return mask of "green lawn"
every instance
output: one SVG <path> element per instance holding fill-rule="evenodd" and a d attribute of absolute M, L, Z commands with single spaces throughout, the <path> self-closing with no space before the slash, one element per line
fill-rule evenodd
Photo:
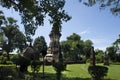
<path fill-rule="evenodd" d="M 120 80 L 120 65 L 111 65 L 107 68 L 109 68 L 109 71 L 107 76 L 108 80 L 109 78 L 113 80 Z"/>
<path fill-rule="evenodd" d="M 69 64 L 71 65 L 67 65 L 67 67 L 66 71 L 63 71 L 62 74 L 61 80 L 91 80 L 91 76 L 89 74 L 87 70 L 88 66 L 88 64 Z M 108 74 L 105 78 L 105 80 L 120 80 L 120 65 L 112 65 L 108 66 L 109 70 L 108 69 Z M 45 66 L 45 78 L 44 80 L 52 80 L 56 80 L 56 73 L 53 67 L 51 66 Z M 40 73 L 34 75 L 34 78 L 35 76 L 35 80 L 42 80 L 44 79 L 41 79 L 42 75 L 42 67 L 41 65 L 40 72 Z M 23 75 L 27 75 L 25 76 L 29 78 L 32 76 L 33 76 L 33 72 L 32 74 L 31 71 L 30 67 L 27 69 L 30 71 L 24 74 Z M 14 65 L 0 65 L 0 66 L 4 66 L 8 67 L 13 68 L 16 66 Z M 19 80 L 25 80 L 22 78 L 22 79 L 20 78 Z M 25 79 L 28 80 L 33 80 L 31 79 Z M 17 77 L 17 80 L 19 79 Z M 103 64 L 98 64 L 101 65 Z M 22 76 L 22 73 L 21 75 Z"/>
<path fill-rule="evenodd" d="M 67 65 L 67 67 L 66 71 L 63 71 L 62 74 L 62 79 L 60 80 L 91 80 L 90 77 L 90 76 L 87 70 L 88 66 L 88 64 L 70 64 L 72 65 Z M 109 68 L 108 73 L 108 75 L 104 78 L 107 80 L 120 80 L 120 65 L 111 65 L 107 68 Z M 45 66 L 45 76 L 46 76 L 45 80 L 56 80 L 56 77 L 54 69 L 52 66 Z M 42 73 L 42 67 L 41 65 L 40 73 Z"/>

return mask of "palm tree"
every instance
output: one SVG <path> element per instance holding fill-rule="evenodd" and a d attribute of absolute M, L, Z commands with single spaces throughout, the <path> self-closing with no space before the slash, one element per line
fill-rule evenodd
<path fill-rule="evenodd" d="M 7 54 L 8 61 L 10 59 L 9 54 L 10 51 L 12 51 L 13 41 L 13 39 L 17 32 L 19 31 L 17 27 L 19 26 L 16 24 L 17 21 L 10 17 L 8 18 L 7 19 L 5 25 L 5 27 L 2 27 L 3 32 L 8 39 L 8 43 L 3 46 L 3 49 L 6 50 Z"/>

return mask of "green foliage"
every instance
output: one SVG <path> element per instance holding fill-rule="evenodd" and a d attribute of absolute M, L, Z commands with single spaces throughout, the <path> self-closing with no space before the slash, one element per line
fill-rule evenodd
<path fill-rule="evenodd" d="M 20 66 L 19 70 L 22 72 L 26 72 L 27 70 L 28 65 L 30 65 L 30 60 L 29 60 L 23 56 L 19 55 L 21 54 L 18 54 L 14 55 L 12 59 L 13 63 Z"/>
<path fill-rule="evenodd" d="M 42 36 L 38 37 L 37 37 L 34 42 L 33 45 L 38 54 L 41 54 L 41 52 L 44 57 L 46 54 L 45 52 L 47 52 L 47 45 L 44 37 Z"/>
<path fill-rule="evenodd" d="M 66 68 L 66 64 L 62 62 L 55 62 L 53 63 L 53 67 L 54 67 L 56 71 L 64 71 Z"/>
<path fill-rule="evenodd" d="M 105 77 L 103 76 L 107 76 L 108 70 L 108 68 L 103 66 L 89 66 L 88 69 L 88 71 L 91 76 L 93 80 L 101 80 Z"/>
<path fill-rule="evenodd" d="M 96 62 L 98 63 L 102 63 L 103 61 L 103 54 L 100 53 L 96 55 Z"/>
<path fill-rule="evenodd" d="M 88 59 L 90 55 L 90 51 L 91 47 L 93 44 L 91 40 L 87 40 L 85 41 L 81 40 L 81 38 L 78 34 L 74 33 L 72 35 L 68 36 L 66 41 L 62 41 L 61 43 L 61 47 L 63 54 L 64 58 L 69 61 L 81 61 L 82 60 L 82 56 L 86 56 Z"/>
<path fill-rule="evenodd" d="M 38 73 L 40 69 L 40 66 L 43 64 L 38 60 L 34 60 L 32 61 L 31 62 L 31 68 L 33 73 Z"/>
<path fill-rule="evenodd" d="M 96 62 L 98 63 L 102 63 L 103 61 L 103 54 L 104 54 L 102 50 L 97 49 L 96 51 L 95 49 L 96 57 Z"/>
<path fill-rule="evenodd" d="M 30 65 L 30 60 L 26 59 L 25 57 L 20 55 L 21 54 L 17 54 L 13 56 L 12 60 L 14 64 L 19 65 L 26 65 L 26 66 Z"/>
<path fill-rule="evenodd" d="M 90 40 L 85 40 L 84 43 L 84 47 L 83 48 L 84 54 L 86 57 L 86 59 L 90 58 L 90 51 L 93 44 L 94 43 Z"/>
<path fill-rule="evenodd" d="M 10 59 L 8 62 L 7 58 L 7 54 L 8 53 L 4 52 L 3 53 L 0 57 L 0 64 L 5 64 L 9 65 L 13 63 L 12 62 Z"/>
<path fill-rule="evenodd" d="M 18 31 L 14 37 L 13 40 L 13 46 L 14 48 L 18 48 L 20 52 L 22 52 L 24 48 L 25 48 L 27 44 L 26 45 L 27 40 L 25 35 L 20 31 Z"/>
<path fill-rule="evenodd" d="M 67 36 L 67 40 L 78 41 L 82 38 L 78 35 L 79 34 L 74 33 L 68 37 Z"/>
<path fill-rule="evenodd" d="M 56 32 L 60 31 L 61 29 L 61 25 L 63 20 L 64 21 L 66 22 L 72 18 L 64 11 L 66 10 L 63 10 L 63 8 L 65 4 L 65 0 L 38 0 L 40 1 L 36 0 L 29 0 L 29 2 L 24 0 L 14 0 L 16 1 L 12 0 L 9 1 L 5 0 L 1 0 L 0 3 L 1 6 L 10 9 L 8 8 L 13 8 L 14 10 L 19 12 L 22 20 L 22 22 L 25 28 L 25 32 L 28 37 L 31 37 L 28 35 L 32 35 L 30 34 L 34 35 L 36 30 L 38 26 L 40 26 L 44 24 L 44 19 L 46 16 L 46 15 L 50 16 L 50 19 L 49 20 L 52 25 L 53 23 L 53 27 L 52 29 Z"/>
<path fill-rule="evenodd" d="M 107 51 L 111 61 L 116 61 L 116 48 L 113 46 L 109 46 L 111 47 L 107 47 L 106 50 Z"/>
<path fill-rule="evenodd" d="M 7 66 L 0 66 L 0 80 L 14 80 L 18 79 L 19 75 L 18 74 L 15 70 L 14 68 Z"/>
<path fill-rule="evenodd" d="M 7 64 L 7 58 L 3 56 L 0 56 L 0 64 Z"/>
<path fill-rule="evenodd" d="M 57 62 L 53 62 L 53 66 L 56 72 L 57 80 L 60 80 L 61 76 L 61 72 L 66 69 L 66 66 L 63 62 L 59 61 L 60 62 L 55 63 Z"/>
<path fill-rule="evenodd" d="M 9 52 L 12 52 L 14 50 L 12 49 L 19 48 L 20 50 L 24 48 L 23 46 L 25 46 L 26 42 L 26 41 L 25 37 L 23 33 L 19 31 L 18 26 L 16 22 L 18 22 L 16 20 L 10 17 L 9 17 L 5 19 L 6 23 L 5 22 L 4 27 L 0 28 L 4 31 L 3 32 L 7 38 L 8 39 L 6 43 L 5 41 L 3 44 L 3 51 L 4 49 L 7 53 L 7 57 L 9 61 Z"/>
<path fill-rule="evenodd" d="M 0 9 L 0 27 L 3 23 L 4 25 L 5 19 L 4 14 Z"/>
<path fill-rule="evenodd" d="M 120 9 L 119 4 L 120 6 L 120 0 L 89 0 L 83 1 L 85 0 L 79 0 L 81 1 L 87 6 L 91 7 L 92 6 L 96 4 L 98 4 L 101 10 L 102 9 L 106 8 L 106 7 L 110 9 L 110 10 L 113 14 L 118 16 L 119 14 L 120 16 Z"/>
<path fill-rule="evenodd" d="M 120 65 L 120 62 L 110 62 L 110 64 L 115 65 Z"/>

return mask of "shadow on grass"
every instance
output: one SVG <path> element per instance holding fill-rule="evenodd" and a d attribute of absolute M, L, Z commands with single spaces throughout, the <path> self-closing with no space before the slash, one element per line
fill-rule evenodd
<path fill-rule="evenodd" d="M 106 80 L 117 80 L 115 79 L 103 79 Z"/>
<path fill-rule="evenodd" d="M 34 77 L 37 78 L 34 80 L 58 80 L 56 78 L 56 74 L 50 73 L 45 73 L 44 75 L 44 79 L 41 78 L 43 78 L 42 73 L 38 73 L 37 75 L 36 73 Z M 62 75 L 61 80 L 92 80 L 90 78 L 86 78 L 74 77 L 67 77 L 64 75 Z M 34 75 L 32 73 L 28 73 L 30 75 Z"/>
<path fill-rule="evenodd" d="M 35 74 L 35 78 L 37 78 L 34 80 L 57 80 L 56 78 L 56 74 L 52 73 L 45 73 L 44 75 L 44 79 L 43 78 L 42 73 L 37 73 L 39 74 Z M 62 80 L 91 80 L 91 78 L 87 78 L 75 77 L 66 77 L 63 73 L 61 79 Z M 115 79 L 103 79 L 106 80 L 117 80 Z M 28 73 L 30 75 L 34 75 L 32 73 Z"/>

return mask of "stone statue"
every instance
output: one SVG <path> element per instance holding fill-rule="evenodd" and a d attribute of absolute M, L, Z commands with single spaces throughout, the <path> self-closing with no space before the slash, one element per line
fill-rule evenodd
<path fill-rule="evenodd" d="M 109 57 L 107 53 L 105 52 L 103 57 L 104 61 L 104 65 L 110 66 L 109 65 Z"/>
<path fill-rule="evenodd" d="M 94 47 L 91 47 L 90 54 L 90 66 L 95 66 L 95 60 L 96 60 L 95 56 Z"/>

